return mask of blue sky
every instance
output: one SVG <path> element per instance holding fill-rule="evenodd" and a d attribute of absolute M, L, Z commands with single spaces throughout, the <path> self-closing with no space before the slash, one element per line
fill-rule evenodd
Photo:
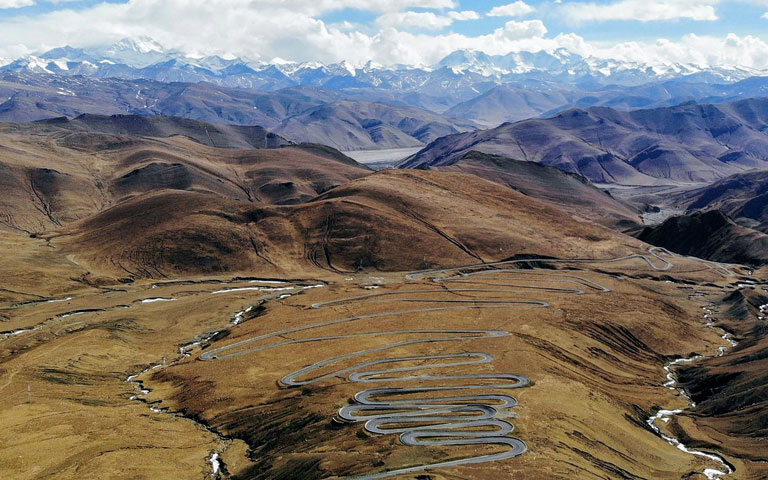
<path fill-rule="evenodd" d="M 473 48 L 495 53 L 565 47 L 584 55 L 625 57 L 629 60 L 655 62 L 684 62 L 739 65 L 754 68 L 768 68 L 768 0 L 525 0 L 238 0 L 0 0 L 0 59 L 38 52 L 61 45 L 88 46 L 107 44 L 124 37 L 149 36 L 166 46 L 189 51 L 193 54 L 231 54 L 261 60 L 279 57 L 288 60 L 351 61 L 359 64 L 367 59 L 383 63 L 429 64 L 455 48 Z M 506 15 L 488 16 L 495 7 Z"/>
<path fill-rule="evenodd" d="M 695 21 L 683 19 L 653 22 L 615 21 L 576 23 L 559 14 L 555 3 L 532 0 L 527 2 L 538 10 L 526 17 L 543 18 L 551 33 L 574 32 L 591 40 L 608 41 L 646 40 L 660 37 L 675 38 L 684 33 L 695 33 L 705 35 L 725 35 L 729 33 L 760 35 L 768 32 L 768 19 L 762 17 L 768 10 L 768 2 L 721 2 L 716 6 L 719 21 Z M 40 15 L 51 11 L 68 9 L 81 10 L 103 3 L 121 4 L 128 0 L 68 0 L 50 1 L 40 0 L 37 4 L 28 7 L 0 9 L 0 20 L 11 17 Z M 478 20 L 470 22 L 456 22 L 446 30 L 468 35 L 478 35 L 490 32 L 504 25 L 506 19 L 502 17 L 482 17 Z M 329 24 L 346 20 L 355 23 L 373 23 L 377 17 L 377 12 L 353 8 L 343 8 L 320 16 Z M 483 14 L 497 6 L 511 2 L 495 0 L 456 1 L 459 10 L 473 10 Z M 596 0 L 592 2 L 566 2 L 579 3 L 611 4 L 611 0 Z M 440 11 L 415 7 L 412 11 Z"/>
<path fill-rule="evenodd" d="M 120 0 L 116 1 L 108 0 L 76 0 L 50 1 L 42 0 L 34 2 L 31 0 L 32 5 L 28 6 L 15 7 L 0 9 L 0 19 L 16 16 L 38 15 L 57 10 L 70 9 L 81 10 L 102 3 L 127 3 L 127 0 Z M 13 3 L 13 0 L 9 0 L 9 3 Z M 3 2 L 0 2 L 1 7 Z"/>
<path fill-rule="evenodd" d="M 559 12 L 557 7 L 561 5 L 553 2 L 532 0 L 525 2 L 534 7 L 536 11 L 521 18 L 541 18 L 551 33 L 574 32 L 590 40 L 615 42 L 652 40 L 661 37 L 674 39 L 688 33 L 725 36 L 730 33 L 758 35 L 768 33 L 768 19 L 762 17 L 768 10 L 768 0 L 762 5 L 758 2 L 720 2 L 715 9 L 720 20 L 714 21 L 696 21 L 684 18 L 680 19 L 659 21 L 607 21 L 577 22 L 571 21 Z M 504 25 L 508 18 L 482 16 L 479 20 L 455 23 L 445 30 L 468 35 L 477 35 L 486 34 Z M 355 23 L 372 23 L 377 17 L 376 12 L 348 8 L 326 14 L 322 18 L 330 24 L 346 20 Z M 458 1 L 458 10 L 472 10 L 482 13 L 487 13 L 495 6 L 511 3 L 507 1 L 491 0 Z M 584 4 L 591 3 L 606 5 L 614 2 L 610 0 L 596 0 L 592 2 L 566 1 L 562 3 Z M 437 11 L 432 9 L 411 8 L 415 11 Z"/>

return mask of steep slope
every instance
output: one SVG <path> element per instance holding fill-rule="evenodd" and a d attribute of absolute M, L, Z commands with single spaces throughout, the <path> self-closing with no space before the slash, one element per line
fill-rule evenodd
<path fill-rule="evenodd" d="M 146 80 L 125 80 L 117 78 L 94 79 L 85 77 L 71 78 L 48 75 L 5 73 L 0 76 L 0 98 L 7 99 L 0 103 L 0 121 L 11 122 L 23 122 L 65 116 L 73 118 L 84 113 L 108 115 L 120 114 L 155 115 L 182 117 L 217 124 L 258 125 L 268 128 L 277 126 L 284 118 L 339 99 L 339 94 L 321 89 L 306 88 L 288 89 L 284 91 L 266 92 L 257 90 L 224 88 L 205 83 L 168 83 Z"/>
<path fill-rule="evenodd" d="M 381 171 L 338 187 L 308 203 L 287 207 L 256 206 L 192 192 L 159 191 L 138 197 L 89 218 L 48 237 L 91 268 L 114 274 L 157 277 L 189 273 L 236 271 L 289 273 L 320 269 L 349 272 L 360 269 L 399 270 L 499 260 L 525 253 L 569 257 L 620 254 L 643 247 L 636 240 L 565 214 L 552 205 L 531 198 L 509 188 L 463 173 Z"/>
<path fill-rule="evenodd" d="M 108 123 L 99 119 L 90 122 L 88 116 L 109 115 L 127 115 L 177 117 L 220 125 L 215 130 L 227 130 L 226 136 L 250 134 L 225 125 L 251 126 L 258 125 L 299 142 L 321 143 L 348 150 L 421 146 L 439 137 L 473 128 L 472 122 L 456 121 L 424 109 L 408 105 L 396 96 L 365 93 L 357 88 L 351 94 L 309 86 L 292 87 L 270 92 L 248 89 L 224 88 L 205 83 L 164 83 L 145 80 L 95 79 L 29 75 L 0 74 L 0 98 L 8 99 L 0 103 L 0 121 L 24 122 L 65 117 L 72 118 L 87 114 L 74 123 L 96 125 L 105 130 Z M 182 122 L 173 119 L 174 125 L 143 125 L 123 120 L 113 120 L 108 133 L 161 135 L 165 128 L 180 129 Z M 194 131 L 200 129 L 190 121 L 182 127 Z M 203 141 L 207 136 L 200 130 L 195 137 Z M 220 145 L 212 132 L 213 139 L 204 143 Z"/>
<path fill-rule="evenodd" d="M 564 91 L 544 92 L 525 88 L 498 86 L 475 98 L 458 104 L 446 111 L 445 115 L 453 118 L 471 121 L 484 128 L 492 128 L 506 122 L 518 121 L 539 116 L 542 113 L 574 103 L 574 94 L 568 95 Z"/>
<path fill-rule="evenodd" d="M 715 210 L 702 213 L 696 213 L 686 216 L 672 217 L 659 226 L 646 228 L 638 235 L 639 239 L 648 243 L 666 248 L 675 252 L 721 262 L 761 265 L 768 263 L 768 235 L 751 229 L 739 226 L 721 212 Z"/>
<path fill-rule="evenodd" d="M 550 202 L 565 211 L 610 227 L 628 228 L 641 223 L 639 213 L 632 207 L 614 198 L 609 194 L 595 187 L 582 176 L 544 165 L 470 151 L 452 165 L 432 168 L 442 171 L 458 171 L 473 174 L 488 180 L 505 185 L 530 197 Z"/>
<path fill-rule="evenodd" d="M 393 107 L 380 103 L 339 101 L 314 108 L 285 120 L 282 125 L 274 129 L 276 133 L 299 141 L 324 144 L 343 150 L 404 148 L 421 146 L 443 136 L 458 133 L 460 128 L 439 115 L 412 107 Z"/>
<path fill-rule="evenodd" d="M 136 148 L 113 157 L 118 162 L 111 185 L 111 191 L 117 200 L 119 193 L 141 194 L 149 191 L 165 189 L 190 190 L 216 194 L 234 200 L 271 204 L 291 204 L 306 201 L 332 188 L 353 179 L 372 173 L 369 169 L 338 153 L 334 153 L 320 146 L 302 145 L 277 149 L 241 150 L 202 149 L 178 139 L 173 146 L 190 147 L 191 151 L 179 156 L 178 152 L 170 153 L 165 149 L 151 148 Z"/>
<path fill-rule="evenodd" d="M 43 121 L 39 123 L 59 129 L 89 132 L 95 132 L 113 135 L 136 136 L 162 138 L 178 135 L 186 136 L 204 145 L 221 148 L 250 149 L 276 148 L 289 145 L 291 142 L 258 126 L 214 125 L 194 120 L 176 117 L 125 115 L 114 115 L 110 116 L 83 114 L 73 119 L 59 118 Z"/>
<path fill-rule="evenodd" d="M 677 195 L 672 199 L 675 204 L 692 212 L 695 211 L 715 209 L 724 212 L 740 224 L 763 232 L 768 234 L 768 172 L 758 171 L 752 171 L 746 173 L 733 175 L 707 186 Z"/>
<path fill-rule="evenodd" d="M 748 458 L 760 463 L 763 468 L 752 476 L 742 473 L 746 478 L 765 478 L 764 442 L 767 435 L 768 412 L 768 329 L 765 324 L 763 307 L 767 300 L 763 289 L 743 288 L 732 292 L 723 299 L 717 319 L 717 326 L 727 331 L 738 346 L 730 351 L 729 355 L 715 356 L 682 369 L 678 376 L 696 404 L 696 422 L 702 428 L 716 433 L 710 441 L 694 438 L 703 445 L 719 444 L 728 458 Z"/>
<path fill-rule="evenodd" d="M 710 182 L 747 169 L 768 167 L 768 135 L 764 132 L 768 126 L 768 99 L 753 99 L 722 105 L 700 105 L 691 103 L 669 108 L 621 112 L 607 108 L 573 109 L 548 119 L 523 121 L 489 130 L 459 134 L 439 139 L 400 166 L 409 168 L 452 164 L 469 150 L 473 150 L 551 165 L 570 172 L 579 173 L 593 182 L 627 184 L 654 184 L 661 180 L 676 182 Z"/>
<path fill-rule="evenodd" d="M 85 175 L 74 175 L 60 167 L 51 168 L 50 162 L 17 162 L 18 156 L 14 155 L 14 160 L 8 161 L 9 155 L 2 155 L 0 164 L 0 232 L 9 230 L 30 233 L 54 228 L 86 216 L 94 211 L 94 204 L 98 204 L 101 195 L 93 182 L 88 180 Z M 0 152 L 7 153 L 7 147 L 0 147 Z"/>
<path fill-rule="evenodd" d="M 60 227 L 125 201 L 135 196 L 161 190 L 195 191 L 206 195 L 251 203 L 290 204 L 306 201 L 334 187 L 370 173 L 370 170 L 331 148 L 313 145 L 300 145 L 281 148 L 240 150 L 208 147 L 185 136 L 176 135 L 166 138 L 139 137 L 83 131 L 84 124 L 76 122 L 77 130 L 57 128 L 55 124 L 0 125 L 0 187 L 8 194 L 0 196 L 0 228 L 33 233 Z M 241 136 L 226 137 L 222 134 L 221 139 L 229 138 L 235 144 L 248 140 Z M 216 126 L 194 125 L 213 133 Z M 110 121 L 103 130 L 111 130 Z M 174 133 L 166 129 L 163 134 Z"/>

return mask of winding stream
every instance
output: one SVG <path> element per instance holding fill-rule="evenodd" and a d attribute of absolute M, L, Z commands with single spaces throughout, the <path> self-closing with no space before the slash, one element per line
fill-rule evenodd
<path fill-rule="evenodd" d="M 706 468 L 702 472 L 708 480 L 722 480 L 722 477 L 733 474 L 735 470 L 724 458 L 718 455 L 689 448 L 678 439 L 665 434 L 657 424 L 658 420 L 668 424 L 672 417 L 682 415 L 686 412 L 680 409 L 672 410 L 666 410 L 662 409 L 648 419 L 647 423 L 652 429 L 671 445 L 686 453 L 712 460 L 718 464 L 718 468 Z M 674 368 L 678 365 L 694 362 L 703 358 L 702 356 L 675 359 L 665 366 L 668 381 L 663 385 L 678 392 L 682 396 L 687 399 L 691 407 L 696 406 L 686 391 L 678 383 Z M 707 321 L 706 327 L 716 328 L 712 320 L 713 311 L 708 307 L 703 307 L 705 313 L 704 317 Z M 731 339 L 731 335 L 726 332 L 722 338 L 730 343 L 732 348 L 738 344 Z M 729 347 L 718 347 L 718 356 L 723 356 Z"/>

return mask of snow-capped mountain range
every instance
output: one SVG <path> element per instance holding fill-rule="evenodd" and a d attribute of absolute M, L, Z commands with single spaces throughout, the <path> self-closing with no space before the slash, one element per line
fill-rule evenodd
<path fill-rule="evenodd" d="M 607 107 L 623 111 L 674 106 L 688 102 L 719 103 L 741 99 L 768 96 L 768 73 L 735 68 L 702 68 L 691 65 L 646 65 L 580 56 L 565 49 L 495 55 L 469 50 L 455 51 L 433 66 L 383 66 L 372 63 L 356 66 L 346 62 L 327 64 L 317 62 L 297 63 L 276 59 L 266 62 L 216 56 L 194 57 L 166 48 L 149 38 L 126 39 L 109 46 L 85 49 L 64 47 L 7 62 L 0 69 L 0 122 L 25 122 L 65 116 L 71 118 L 86 113 L 178 116 L 216 123 L 259 125 L 292 139 L 332 145 L 342 149 L 397 148 L 425 144 L 442 135 L 537 117 L 547 118 L 570 108 Z"/>
<path fill-rule="evenodd" d="M 399 91 L 461 89 L 470 94 L 488 90 L 489 85 L 507 85 L 524 86 L 526 81 L 532 80 L 574 85 L 579 88 L 610 85 L 633 86 L 675 78 L 690 77 L 692 81 L 708 83 L 730 83 L 766 73 L 743 68 L 706 68 L 684 64 L 650 65 L 581 56 L 562 48 L 553 51 L 519 52 L 492 56 L 479 51 L 461 50 L 452 53 L 435 65 L 426 67 L 398 66 L 385 67 L 371 63 L 357 67 L 345 62 L 328 65 L 316 62 L 296 63 L 278 59 L 268 62 L 213 56 L 197 58 L 176 50 L 168 50 L 151 38 L 141 37 L 134 39 L 126 39 L 105 47 L 86 48 L 60 47 L 38 55 L 28 56 L 11 61 L 0 61 L 0 72 L 36 73 L 72 76 L 79 75 L 96 78 L 145 79 L 166 82 L 209 82 L 220 86 L 271 90 L 300 85 L 320 86 L 331 89 L 358 88 L 375 88 Z"/>

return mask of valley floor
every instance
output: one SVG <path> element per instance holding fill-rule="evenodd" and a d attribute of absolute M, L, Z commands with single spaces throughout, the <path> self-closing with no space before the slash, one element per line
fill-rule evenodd
<path fill-rule="evenodd" d="M 640 208 L 644 205 L 651 207 L 642 216 L 643 224 L 650 226 L 658 225 L 671 217 L 684 214 L 685 210 L 674 204 L 671 199 L 678 195 L 703 187 L 706 183 L 671 183 L 653 186 L 629 186 L 602 184 L 596 184 L 595 186 L 610 193 L 615 198 Z"/>
<path fill-rule="evenodd" d="M 377 169 L 381 169 L 391 167 L 421 150 L 421 146 L 417 148 L 400 148 L 392 149 L 368 150 L 348 151 L 344 153 L 358 162 L 367 165 L 372 168 Z"/>

